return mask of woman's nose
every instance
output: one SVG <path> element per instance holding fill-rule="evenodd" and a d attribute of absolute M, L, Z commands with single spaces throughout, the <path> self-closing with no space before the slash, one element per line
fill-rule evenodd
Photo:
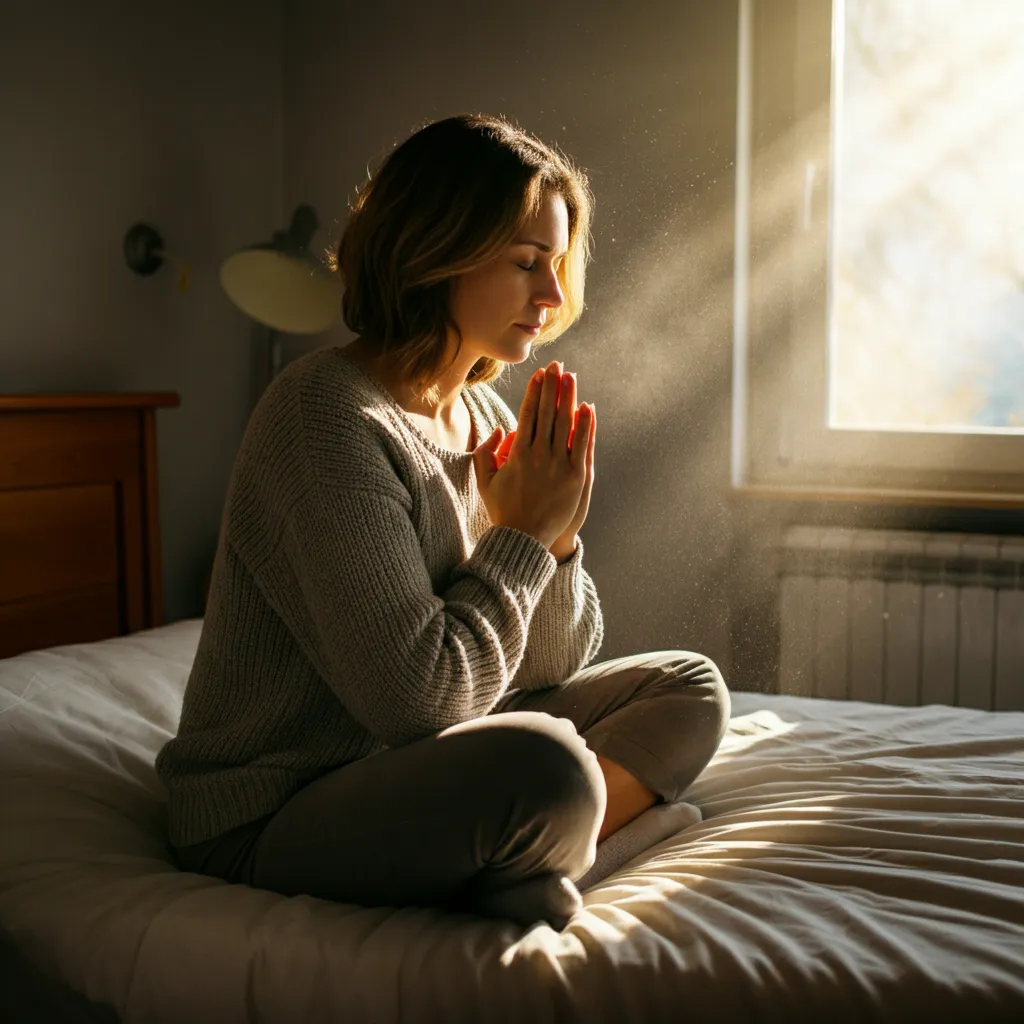
<path fill-rule="evenodd" d="M 560 307 L 564 301 L 564 296 L 557 278 L 552 276 L 549 284 L 535 295 L 535 302 L 540 305 L 556 308 Z"/>

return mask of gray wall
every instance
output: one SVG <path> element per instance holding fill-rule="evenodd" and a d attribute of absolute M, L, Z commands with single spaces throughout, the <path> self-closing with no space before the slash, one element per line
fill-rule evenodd
<path fill-rule="evenodd" d="M 200 613 L 202 585 L 214 551 L 227 479 L 249 409 L 249 326 L 220 292 L 216 274 L 219 261 L 236 248 L 268 236 L 278 223 L 281 206 L 281 4 L 276 0 L 211 4 L 193 0 L 172 3 L 54 0 L 44 4 L 5 0 L 0 18 L 0 267 L 0 392 L 58 391 L 175 390 L 181 395 L 181 407 L 157 413 L 167 619 Z M 131 274 L 122 258 L 125 229 L 140 219 L 152 223 L 163 235 L 168 249 L 192 261 L 192 290 L 180 296 L 175 271 L 166 266 L 150 279 Z"/>
<path fill-rule="evenodd" d="M 286 5 L 284 45 L 285 207 L 312 201 L 324 226 L 316 244 L 335 242 L 350 199 L 367 168 L 425 120 L 467 111 L 507 114 L 547 141 L 556 143 L 588 172 L 596 196 L 595 257 L 587 282 L 587 309 L 577 327 L 537 354 L 542 363 L 556 357 L 578 374 L 581 399 L 595 401 L 599 418 L 594 495 L 582 535 L 605 613 L 606 635 L 601 660 L 656 648 L 703 650 L 729 672 L 730 505 L 726 500 L 731 329 L 736 4 L 691 0 L 656 2 L 522 2 L 511 5 L 380 3 L 346 6 L 330 0 L 305 0 Z M 515 369 L 497 388 L 516 411 L 533 363 Z M 342 327 L 312 342 L 344 344 L 352 336 Z M 311 346 L 295 338 L 290 354 Z"/>

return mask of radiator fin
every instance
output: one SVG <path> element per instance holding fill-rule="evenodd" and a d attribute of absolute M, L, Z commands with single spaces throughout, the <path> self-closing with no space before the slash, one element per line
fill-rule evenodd
<path fill-rule="evenodd" d="M 793 526 L 786 531 L 780 554 L 780 692 L 833 699 L 848 699 L 904 705 L 944 704 L 991 710 L 1024 710 L 1024 538 L 890 530 L 858 530 L 829 527 Z"/>

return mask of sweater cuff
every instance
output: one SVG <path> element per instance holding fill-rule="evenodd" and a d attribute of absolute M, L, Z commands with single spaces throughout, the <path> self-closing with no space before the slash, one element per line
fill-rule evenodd
<path fill-rule="evenodd" d="M 575 552 L 566 562 L 557 565 L 553 578 L 545 593 L 545 601 L 550 601 L 556 606 L 577 609 L 583 600 L 582 565 L 582 540 L 578 540 Z"/>
<path fill-rule="evenodd" d="M 577 535 L 576 547 L 572 555 L 563 562 L 557 562 L 556 565 L 559 573 L 563 570 L 571 570 L 581 563 L 583 556 L 583 540 Z"/>
<path fill-rule="evenodd" d="M 555 558 L 541 542 L 531 535 L 512 527 L 492 526 L 481 537 L 474 549 L 472 557 L 500 565 L 508 571 L 528 588 L 539 593 L 543 591 L 554 575 L 558 566 Z"/>

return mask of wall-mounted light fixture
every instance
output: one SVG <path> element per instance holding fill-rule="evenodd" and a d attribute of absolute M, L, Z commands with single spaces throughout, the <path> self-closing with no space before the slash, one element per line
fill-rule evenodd
<path fill-rule="evenodd" d="M 223 290 L 235 306 L 258 324 L 268 329 L 257 341 L 265 350 L 255 367 L 258 380 L 254 388 L 253 401 L 257 400 L 263 388 L 280 370 L 282 363 L 281 333 L 312 334 L 324 331 L 341 318 L 341 280 L 309 253 L 309 245 L 318 226 L 315 210 L 308 203 L 295 207 L 289 229 L 275 232 L 269 241 L 251 245 L 229 256 L 220 266 L 219 277 Z M 167 260 L 180 266 L 179 289 L 183 294 L 189 287 L 190 265 L 167 251 L 161 234 L 150 225 L 139 221 L 126 232 L 123 244 L 125 261 L 132 271 L 142 276 L 153 275 Z"/>
<path fill-rule="evenodd" d="M 268 329 L 255 340 L 262 350 L 254 366 L 255 377 L 252 398 L 254 405 L 265 386 L 280 370 L 283 359 L 281 334 L 314 334 L 324 331 L 341 318 L 341 281 L 309 253 L 309 245 L 318 226 L 315 210 L 308 203 L 295 207 L 289 229 L 275 232 L 269 241 L 255 244 L 232 254 L 220 266 L 219 277 L 223 290 L 234 305 L 256 323 Z M 126 232 L 123 245 L 125 260 L 132 271 L 142 276 L 153 275 L 167 260 L 180 266 L 179 289 L 183 294 L 189 287 L 190 265 L 167 251 L 161 234 L 150 225 L 139 221 Z"/>
<path fill-rule="evenodd" d="M 127 264 L 132 271 L 142 276 L 149 276 L 156 272 L 165 262 L 175 263 L 179 268 L 178 290 L 183 294 L 188 291 L 190 280 L 190 265 L 187 261 L 181 260 L 165 249 L 164 242 L 158 231 L 146 223 L 138 222 L 126 231 L 123 243 L 123 252 Z"/>

